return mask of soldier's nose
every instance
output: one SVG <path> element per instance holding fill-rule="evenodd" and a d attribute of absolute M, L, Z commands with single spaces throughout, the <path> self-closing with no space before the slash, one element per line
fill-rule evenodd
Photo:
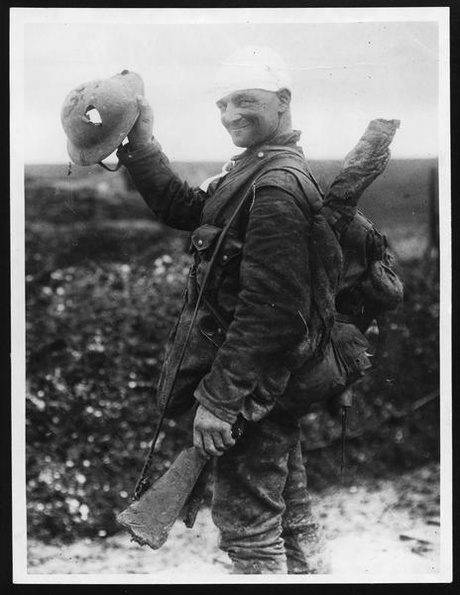
<path fill-rule="evenodd" d="M 231 127 L 240 124 L 243 120 L 238 110 L 231 106 L 227 106 L 221 117 L 223 125 L 227 127 Z"/>

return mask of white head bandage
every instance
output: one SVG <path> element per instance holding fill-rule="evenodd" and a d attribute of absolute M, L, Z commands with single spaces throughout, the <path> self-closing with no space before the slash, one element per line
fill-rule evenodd
<path fill-rule="evenodd" d="M 236 51 L 229 59 L 224 62 L 216 78 L 216 86 L 217 98 L 221 98 L 236 91 L 248 89 L 261 89 L 275 92 L 282 88 L 291 88 L 291 79 L 283 59 L 274 51 L 270 48 L 257 46 L 246 46 Z"/>

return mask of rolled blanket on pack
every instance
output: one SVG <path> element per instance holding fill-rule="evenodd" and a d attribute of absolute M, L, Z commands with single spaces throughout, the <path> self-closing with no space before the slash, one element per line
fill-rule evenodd
<path fill-rule="evenodd" d="M 364 191 L 385 169 L 388 163 L 390 156 L 389 146 L 400 124 L 400 120 L 393 120 L 375 119 L 370 122 L 367 128 L 355 147 L 345 157 L 341 170 L 333 182 L 324 199 L 322 214 L 340 235 L 356 214 L 359 200 Z"/>

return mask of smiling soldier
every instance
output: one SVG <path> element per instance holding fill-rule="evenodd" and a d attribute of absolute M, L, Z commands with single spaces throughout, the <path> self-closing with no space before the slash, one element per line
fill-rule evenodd
<path fill-rule="evenodd" d="M 245 149 L 224 166 L 223 172 L 194 189 L 175 176 L 157 140 L 152 135 L 154 114 L 145 99 L 139 98 L 140 116 L 128 137 L 130 143 L 118 151 L 119 160 L 125 165 L 142 197 L 158 218 L 173 228 L 190 231 L 194 263 L 190 271 L 184 306 L 168 345 L 158 390 L 160 404 L 173 388 L 167 414 L 174 417 L 197 405 L 194 421 L 194 444 L 206 455 L 216 457 L 212 515 L 220 533 L 220 547 L 230 555 L 234 573 L 308 573 L 324 571 L 317 559 L 318 528 L 312 516 L 300 446 L 299 420 L 283 404 L 283 396 L 291 391 L 296 370 L 320 359 L 327 347 L 334 318 L 334 297 L 341 266 L 341 251 L 335 236 L 320 212 L 321 197 L 310 174 L 301 148 L 297 144 L 301 133 L 291 128 L 291 81 L 282 59 L 269 48 L 247 47 L 237 51 L 223 67 L 218 80 L 217 105 L 222 123 L 236 146 Z M 209 279 L 174 387 L 170 387 L 204 277 L 209 273 Z M 210 261 L 219 236 L 230 220 L 231 224 L 210 272 Z M 235 443 L 231 426 L 242 416 L 247 422 L 242 437 Z M 232 218 L 239 203 L 243 203 L 238 215 Z"/>

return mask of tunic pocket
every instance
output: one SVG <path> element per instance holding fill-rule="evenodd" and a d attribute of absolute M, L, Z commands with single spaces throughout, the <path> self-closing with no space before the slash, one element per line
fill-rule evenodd
<path fill-rule="evenodd" d="M 196 250 L 201 258 L 206 258 L 209 260 L 211 256 L 211 251 L 210 249 L 214 244 L 222 231 L 223 228 L 208 224 L 204 224 L 196 229 L 191 235 L 192 251 Z"/>

